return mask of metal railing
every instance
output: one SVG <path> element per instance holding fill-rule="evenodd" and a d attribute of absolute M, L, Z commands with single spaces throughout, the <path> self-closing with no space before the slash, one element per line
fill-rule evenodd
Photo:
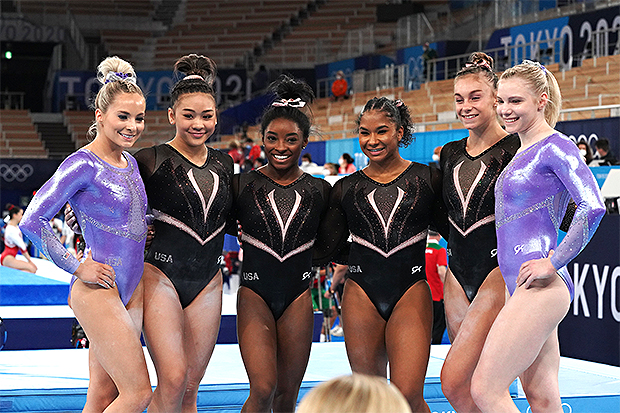
<path fill-rule="evenodd" d="M 496 71 L 502 71 L 519 63 L 525 59 L 537 60 L 546 65 L 558 63 L 561 71 L 568 70 L 575 66 L 581 66 L 584 59 L 591 58 L 596 59 L 604 56 L 620 54 L 620 25 L 609 28 L 592 31 L 590 41 L 581 52 L 575 52 L 565 36 L 548 39 L 522 43 L 484 50 L 484 52 L 494 58 Z M 419 55 L 418 60 L 399 65 L 391 65 L 384 68 L 372 70 L 359 70 L 352 73 L 344 73 L 352 88 L 352 92 L 359 92 L 398 87 L 403 87 L 407 90 L 419 89 L 422 83 L 429 81 L 434 81 L 453 78 L 464 65 L 470 53 L 433 59 L 426 62 Z M 335 74 L 331 74 L 328 78 L 317 79 L 317 97 L 323 97 L 329 96 L 331 83 L 335 80 Z M 612 34 L 616 35 L 618 39 L 615 44 L 611 44 L 609 40 Z"/>
<path fill-rule="evenodd" d="M 5 92 L 0 91 L 0 109 L 17 109 L 21 110 L 24 109 L 24 104 L 25 92 L 13 92 L 3 91 Z"/>

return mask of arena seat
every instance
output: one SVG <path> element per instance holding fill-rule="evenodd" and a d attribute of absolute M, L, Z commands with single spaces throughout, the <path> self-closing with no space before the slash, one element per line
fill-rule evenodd
<path fill-rule="evenodd" d="M 384 2 L 380 0 L 374 0 L 361 3 L 354 0 L 343 0 L 336 2 L 327 2 L 319 5 L 316 11 L 311 12 L 306 20 L 302 21 L 300 25 L 292 28 L 286 36 L 270 50 L 258 58 L 259 63 L 278 67 L 291 64 L 304 65 L 321 63 L 333 56 L 333 60 L 337 60 L 337 56 L 348 33 L 373 26 L 373 33 L 376 29 L 381 37 L 391 38 L 394 31 L 395 24 L 389 23 L 376 23 L 376 5 Z"/>
<path fill-rule="evenodd" d="M 48 153 L 38 133 L 35 128 L 30 116 L 30 112 L 26 110 L 3 110 L 0 110 L 0 157 L 21 158 L 46 158 Z"/>

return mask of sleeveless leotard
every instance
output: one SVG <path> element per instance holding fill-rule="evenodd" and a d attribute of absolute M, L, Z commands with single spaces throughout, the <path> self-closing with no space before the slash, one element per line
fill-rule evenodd
<path fill-rule="evenodd" d="M 388 320 L 395 306 L 406 291 L 417 282 L 426 279 L 425 268 L 425 251 L 429 224 L 434 223 L 445 233 L 445 211 L 441 197 L 441 175 L 439 171 L 422 164 L 412 162 L 403 173 L 391 182 L 384 184 L 371 179 L 361 170 L 337 181 L 332 190 L 328 220 L 334 230 L 351 234 L 352 242 L 348 255 L 348 277 L 361 287 L 384 319 Z M 337 215 L 343 216 L 344 223 L 338 223 Z M 347 239 L 335 234 L 334 239 Z"/>
<path fill-rule="evenodd" d="M 275 182 L 258 170 L 247 173 L 235 175 L 233 179 L 234 205 L 234 216 L 241 225 L 241 239 L 243 250 L 243 257 L 241 285 L 254 291 L 263 299 L 270 308 L 276 321 L 280 318 L 288 306 L 308 288 L 311 280 L 312 260 L 312 250 L 322 216 L 327 210 L 330 188 L 330 184 L 321 179 L 315 178 L 305 173 L 291 184 L 283 186 Z"/>
<path fill-rule="evenodd" d="M 219 262 L 222 251 L 227 220 L 232 203 L 231 182 L 233 171 L 233 165 L 230 156 L 209 147 L 206 163 L 200 166 L 195 165 L 169 145 L 164 144 L 139 151 L 136 156 L 145 185 L 149 204 L 154 216 L 155 236 L 144 260 L 159 269 L 173 282 L 183 308 L 187 307 L 220 270 Z"/>
<path fill-rule="evenodd" d="M 109 165 L 87 149 L 80 149 L 66 158 L 51 178 L 44 184 L 31 201 L 20 224 L 20 228 L 36 247 L 59 267 L 73 274 L 81 263 L 61 244 L 48 222 L 69 202 L 77 218 L 88 250 L 92 251 L 92 260 L 113 266 L 116 274 L 116 282 L 121 300 L 126 306 L 142 276 L 144 265 L 143 258 L 147 227 L 145 218 L 146 210 L 146 195 L 135 159 L 128 152 L 123 154 L 129 165 L 125 168 L 119 168 Z M 77 280 L 74 275 L 71 285 Z"/>
<path fill-rule="evenodd" d="M 591 171 L 583 161 L 575 144 L 565 136 L 559 133 L 554 133 L 517 154 L 498 178 L 495 190 L 496 200 L 496 222 L 498 245 L 498 259 L 501 271 L 511 295 L 515 290 L 517 278 L 521 264 L 527 261 L 547 257 L 550 250 L 555 250 L 551 262 L 568 287 L 572 299 L 574 291 L 574 286 L 565 266 L 584 248 L 594 233 L 605 211 L 599 189 Z M 570 228 L 561 243 L 557 245 L 558 229 L 571 196 L 577 206 Z"/>
<path fill-rule="evenodd" d="M 447 207 L 450 225 L 450 232 L 447 251 L 450 258 L 449 265 L 451 271 L 463 289 L 470 302 L 474 299 L 480 287 L 490 272 L 498 266 L 497 257 L 497 241 L 495 229 L 495 200 L 494 191 L 495 183 L 501 172 L 510 161 L 520 146 L 518 135 L 508 135 L 477 156 L 470 156 L 466 151 L 467 138 L 448 143 L 442 147 L 440 164 L 443 175 L 443 196 Z"/>

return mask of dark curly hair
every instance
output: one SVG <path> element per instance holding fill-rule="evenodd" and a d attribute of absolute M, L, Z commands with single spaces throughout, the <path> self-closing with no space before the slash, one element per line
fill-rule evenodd
<path fill-rule="evenodd" d="M 385 97 L 374 97 L 367 102 L 357 119 L 355 123 L 356 127 L 354 132 L 359 133 L 359 127 L 362 118 L 367 111 L 374 110 L 384 112 L 388 118 L 390 118 L 395 125 L 397 130 L 401 127 L 403 128 L 403 136 L 399 143 L 399 147 L 406 147 L 414 140 L 413 133 L 415 128 L 411 116 L 409 109 L 402 100 L 392 100 Z"/>
<path fill-rule="evenodd" d="M 213 85 L 216 77 L 217 69 L 215 61 L 205 56 L 194 54 L 189 54 L 178 59 L 174 66 L 174 72 L 179 78 L 181 73 L 185 76 L 177 81 L 170 91 L 171 100 L 170 107 L 174 108 L 181 95 L 192 93 L 204 93 L 212 96 L 216 100 L 215 92 Z"/>
<path fill-rule="evenodd" d="M 315 97 L 312 88 L 304 82 L 290 77 L 286 75 L 282 75 L 268 87 L 276 97 L 273 103 L 284 101 L 291 101 L 281 106 L 274 106 L 274 104 L 268 106 L 262 117 L 261 126 L 261 135 L 263 135 L 267 127 L 273 120 L 282 118 L 290 120 L 296 123 L 301 131 L 304 140 L 309 138 L 311 127 L 311 114 L 308 105 L 313 102 Z M 304 102 L 303 107 L 298 106 L 302 103 Z M 294 102 L 298 98 L 299 102 Z"/>

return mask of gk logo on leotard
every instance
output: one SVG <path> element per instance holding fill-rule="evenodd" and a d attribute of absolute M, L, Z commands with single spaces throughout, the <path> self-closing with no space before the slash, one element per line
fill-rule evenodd
<path fill-rule="evenodd" d="M 451 249 L 447 249 L 446 252 L 447 252 L 447 256 L 451 257 L 452 255 L 452 251 Z"/>
<path fill-rule="evenodd" d="M 162 262 L 169 263 L 173 263 L 173 259 L 171 254 L 166 254 L 159 252 L 155 252 L 154 255 L 154 259 Z"/>
<path fill-rule="evenodd" d="M 491 257 L 493 258 L 497 256 L 497 249 L 492 249 L 490 253 Z"/>
<path fill-rule="evenodd" d="M 218 257 L 218 261 L 217 264 L 221 266 L 221 265 L 225 265 L 225 260 L 223 255 L 221 255 Z"/>
<path fill-rule="evenodd" d="M 414 266 L 415 267 L 412 267 L 411 272 L 412 276 L 414 274 L 422 271 L 422 266 Z"/>
<path fill-rule="evenodd" d="M 243 272 L 243 280 L 246 281 L 252 281 L 259 280 L 259 278 L 258 273 L 247 272 Z"/>
<path fill-rule="evenodd" d="M 515 255 L 516 255 L 523 251 L 524 245 L 515 245 L 514 247 L 514 251 Z"/>
<path fill-rule="evenodd" d="M 351 273 L 362 273 L 362 270 L 360 266 L 358 265 L 350 265 L 352 266 L 348 266 L 348 271 Z"/>
<path fill-rule="evenodd" d="M 311 275 L 311 272 L 304 272 L 302 276 L 302 280 L 310 279 Z"/>
<path fill-rule="evenodd" d="M 105 260 L 105 264 L 115 267 L 122 266 L 122 261 L 121 257 L 107 257 Z"/>

